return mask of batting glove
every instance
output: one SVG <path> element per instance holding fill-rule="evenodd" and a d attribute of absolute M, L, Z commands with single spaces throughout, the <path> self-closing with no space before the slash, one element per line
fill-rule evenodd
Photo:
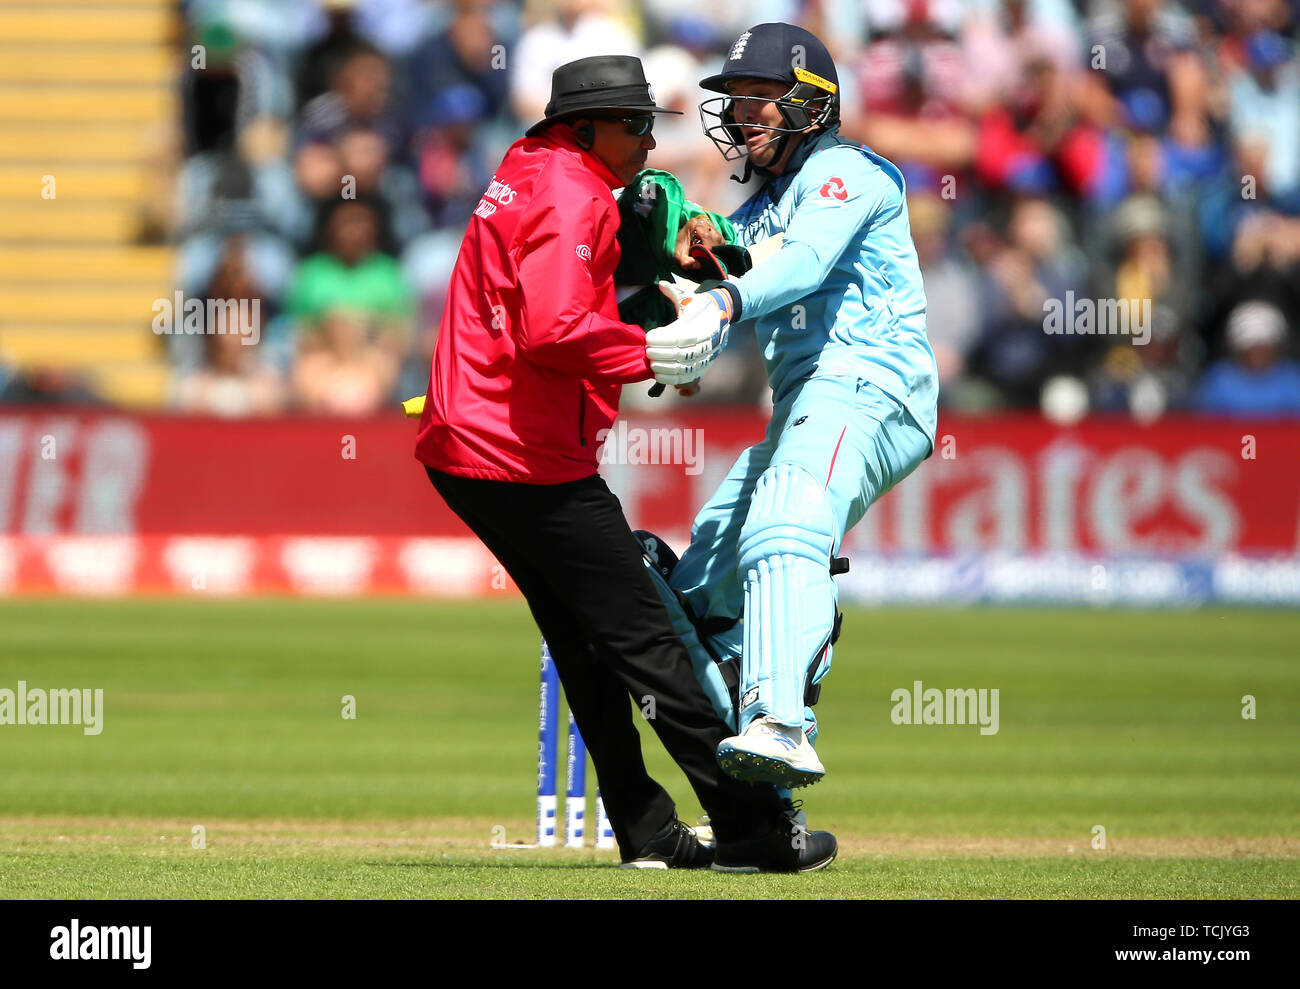
<path fill-rule="evenodd" d="M 692 296 L 682 301 L 684 311 L 675 322 L 646 332 L 647 357 L 655 380 L 663 384 L 678 385 L 698 380 L 725 345 L 732 311 L 731 297 L 725 290 L 715 289 L 706 293 Z"/>
<path fill-rule="evenodd" d="M 688 303 L 694 297 L 692 291 L 682 287 L 672 281 L 662 280 L 657 283 L 660 291 L 674 306 L 677 318 L 681 318 L 684 314 Z"/>

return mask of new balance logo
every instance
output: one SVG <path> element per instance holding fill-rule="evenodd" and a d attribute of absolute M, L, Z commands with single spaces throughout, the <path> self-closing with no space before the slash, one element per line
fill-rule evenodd
<path fill-rule="evenodd" d="M 759 694 L 759 687 L 754 687 L 745 693 L 741 700 L 740 709 L 746 708 L 758 700 Z"/>

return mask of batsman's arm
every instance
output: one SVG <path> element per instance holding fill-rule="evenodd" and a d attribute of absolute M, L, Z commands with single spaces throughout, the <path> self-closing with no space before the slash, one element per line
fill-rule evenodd
<path fill-rule="evenodd" d="M 817 156 L 800 177 L 795 209 L 779 249 L 754 265 L 746 274 L 723 284 L 731 289 L 737 309 L 734 319 L 755 319 L 808 296 L 821 286 L 850 245 L 861 240 L 867 228 L 879 218 L 888 217 L 905 207 L 901 190 L 879 167 L 865 160 L 855 150 L 827 152 Z"/>

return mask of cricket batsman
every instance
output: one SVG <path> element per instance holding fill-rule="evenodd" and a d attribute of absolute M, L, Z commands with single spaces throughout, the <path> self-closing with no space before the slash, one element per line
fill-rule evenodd
<path fill-rule="evenodd" d="M 716 708 L 736 733 L 717 746 L 718 764 L 735 779 L 793 788 L 815 783 L 826 773 L 813 746 L 818 728 L 811 708 L 829 668 L 839 622 L 834 574 L 848 568 L 837 556 L 844 537 L 876 499 L 912 472 L 933 451 L 938 386 L 935 360 L 926 336 L 926 300 L 909 226 L 904 179 L 896 166 L 868 149 L 838 138 L 838 76 L 826 47 L 807 30 L 783 23 L 764 23 L 740 35 L 719 72 L 701 81 L 703 88 L 723 94 L 700 105 L 705 132 L 728 160 L 745 160 L 745 178 L 756 172 L 765 181 L 729 219 L 730 231 L 720 232 L 703 216 L 682 225 L 678 261 L 690 269 L 691 251 L 725 243 L 728 232 L 741 247 L 780 244 L 743 274 L 733 274 L 690 301 L 676 320 L 646 334 L 656 379 L 671 384 L 695 380 L 725 341 L 728 325 L 742 321 L 755 329 L 773 391 L 774 410 L 763 441 L 743 452 L 719 488 L 694 519 L 690 545 L 659 589 Z"/>

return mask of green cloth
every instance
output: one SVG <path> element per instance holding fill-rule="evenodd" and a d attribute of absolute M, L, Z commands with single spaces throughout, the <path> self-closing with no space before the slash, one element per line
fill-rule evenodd
<path fill-rule="evenodd" d="M 630 188 L 636 192 L 635 200 L 630 205 L 649 228 L 657 262 L 673 268 L 678 235 L 683 224 L 699 215 L 707 215 L 729 244 L 736 241 L 736 228 L 727 218 L 707 210 L 686 199 L 680 183 L 672 173 L 655 169 L 646 169 L 639 173 Z"/>
<path fill-rule="evenodd" d="M 619 202 L 620 226 L 618 236 L 621 252 L 620 262 L 614 278 L 617 286 L 648 286 L 619 303 L 620 318 L 648 329 L 667 324 L 676 318 L 675 307 L 657 288 L 657 281 L 670 280 L 674 273 L 693 279 L 699 276 L 678 268 L 674 258 L 679 234 L 682 224 L 702 214 L 707 216 L 729 244 L 735 244 L 738 232 L 726 217 L 706 210 L 685 198 L 681 184 L 671 172 L 655 169 L 644 169 L 623 192 Z"/>
<path fill-rule="evenodd" d="M 295 271 L 286 302 L 287 313 L 303 322 L 315 322 L 329 311 L 340 309 L 393 319 L 409 318 L 414 312 L 414 299 L 396 260 L 379 252 L 372 253 L 355 266 L 344 265 L 332 254 L 321 252 L 306 258 Z"/>

